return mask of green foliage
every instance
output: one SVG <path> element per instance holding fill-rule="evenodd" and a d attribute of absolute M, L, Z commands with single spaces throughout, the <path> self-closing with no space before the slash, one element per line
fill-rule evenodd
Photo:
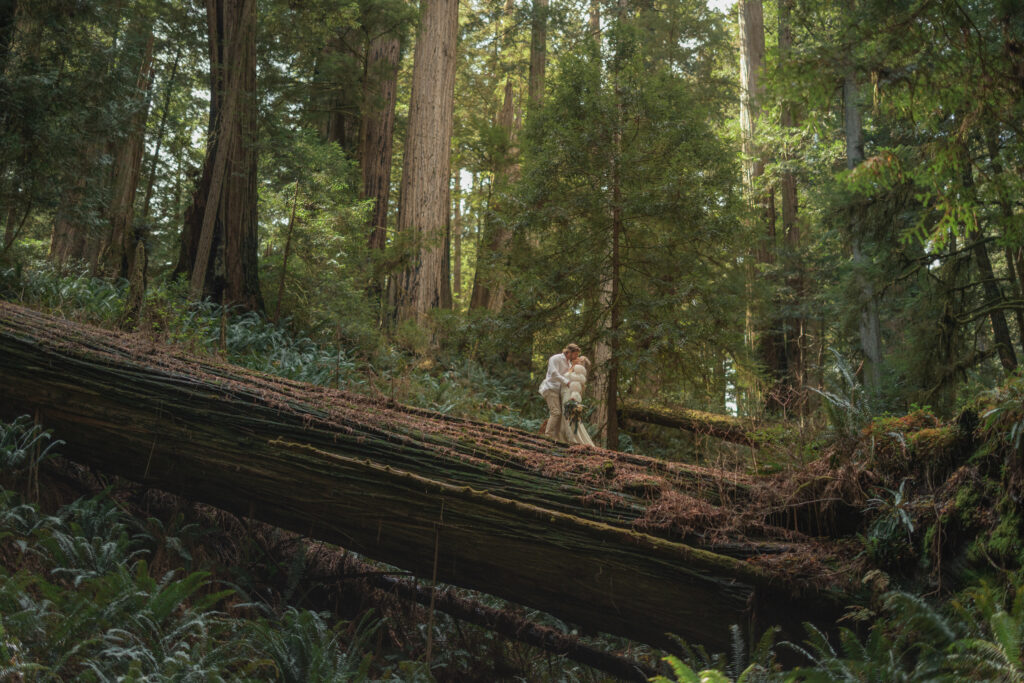
<path fill-rule="evenodd" d="M 33 228 L 49 229 L 54 219 L 71 221 L 92 235 L 99 235 L 103 226 L 111 158 L 104 145 L 120 138 L 134 109 L 135 82 L 142 44 L 125 39 L 121 7 L 103 0 L 48 0 L 39 2 L 4 3 L 1 17 L 3 51 L 0 56 L 0 89 L 4 114 L 0 121 L 0 203 L 4 208 L 5 238 L 17 239 Z M 49 221 L 30 221 L 32 214 L 48 216 Z M 0 255 L 7 251 L 6 239 L 0 245 Z"/>
<path fill-rule="evenodd" d="M 85 266 L 65 271 L 58 270 L 47 262 L 40 262 L 27 267 L 20 265 L 0 269 L 0 297 L 15 302 L 44 309 L 58 315 L 113 327 L 121 314 L 127 289 L 127 281 L 111 282 L 92 276 Z"/>
<path fill-rule="evenodd" d="M 24 414 L 9 423 L 0 421 L 0 472 L 10 472 L 28 468 L 36 468 L 45 460 L 56 454 L 52 450 L 65 442 L 52 439 L 52 433 L 46 430 L 40 424 L 35 424 L 30 416 Z"/>
<path fill-rule="evenodd" d="M 865 544 L 869 558 L 877 565 L 889 569 L 898 568 L 912 558 L 914 551 L 913 545 L 914 517 L 911 501 L 905 491 L 906 480 L 901 482 L 898 490 L 883 489 L 887 497 L 875 497 L 868 500 L 865 506 L 865 512 L 872 513 L 873 519 L 866 533 Z"/>
<path fill-rule="evenodd" d="M 902 592 L 891 592 L 883 598 L 883 611 L 864 640 L 845 627 L 839 630 L 840 648 L 834 647 L 824 633 L 810 624 L 806 625 L 808 637 L 804 644 L 783 643 L 808 658 L 814 666 L 797 668 L 785 676 L 786 681 L 897 681 L 1024 680 L 1021 645 L 1024 634 L 1024 609 L 1019 588 L 1012 592 L 1016 595 L 1009 609 L 1004 608 L 1001 596 L 985 583 L 964 592 L 950 603 L 948 610 L 942 611 L 918 596 Z"/>
<path fill-rule="evenodd" d="M 674 679 L 660 675 L 650 679 L 654 683 L 764 683 L 773 679 L 775 654 L 774 647 L 778 628 L 767 629 L 753 650 L 748 652 L 747 645 L 739 626 L 734 625 L 730 628 L 732 648 L 727 662 L 724 654 L 709 655 L 702 645 L 694 646 L 673 635 L 683 653 L 682 659 L 673 655 L 662 658 L 672 670 Z"/>
<path fill-rule="evenodd" d="M 713 67 L 714 51 L 726 37 L 717 21 L 686 3 L 650 13 L 622 9 L 610 14 L 607 46 L 583 39 L 561 55 L 549 78 L 549 95 L 543 107 L 530 112 L 522 136 L 521 182 L 502 192 L 502 207 L 493 218 L 511 232 L 508 303 L 494 322 L 487 323 L 485 339 L 518 356 L 534 353 L 534 365 L 540 365 L 540 349 L 558 349 L 571 339 L 591 350 L 599 340 L 616 346 L 622 395 L 641 391 L 648 379 L 671 391 L 704 391 L 703 370 L 715 360 L 723 361 L 723 349 L 742 349 L 742 333 L 736 317 L 726 312 L 742 293 L 742 271 L 726 253 L 745 238 L 737 228 L 736 157 L 730 153 L 720 126 L 729 102 L 728 88 L 719 80 L 704 77 Z M 614 268 L 619 278 L 618 315 L 630 322 L 611 336 L 607 287 Z M 617 224 L 620 238 L 617 260 L 613 267 L 610 245 Z M 678 46 L 691 41 L 708 49 L 688 50 Z"/>
<path fill-rule="evenodd" d="M 849 361 L 834 349 L 830 349 L 834 357 L 833 372 L 835 378 L 830 389 L 822 390 L 811 388 L 825 399 L 824 407 L 832 430 L 836 437 L 842 439 L 855 439 L 870 422 L 874 414 L 869 396 L 856 375 Z"/>
<path fill-rule="evenodd" d="M 365 649 L 380 623 L 367 615 L 357 627 L 347 649 L 343 649 L 338 627 L 330 628 L 327 621 L 328 615 L 288 607 L 278 620 L 258 623 L 254 629 L 254 640 L 267 654 L 275 669 L 275 679 L 287 683 L 303 683 L 307 681 L 367 681 L 372 655 L 362 655 L 361 651 Z"/>
<path fill-rule="evenodd" d="M 1017 588 L 1009 606 L 1004 606 L 1005 598 L 987 584 L 983 584 L 967 590 L 954 605 L 970 626 L 967 635 L 955 643 L 949 657 L 951 668 L 963 676 L 989 680 L 1012 681 L 1024 681 L 1024 590 Z"/>
<path fill-rule="evenodd" d="M 342 638 L 345 623 L 329 626 L 325 616 L 289 607 L 279 618 L 250 620 L 217 611 L 234 599 L 235 590 L 217 588 L 208 571 L 155 573 L 144 556 L 172 555 L 176 545 L 169 534 L 131 533 L 141 527 L 106 495 L 75 501 L 52 515 L 41 514 L 35 505 L 22 503 L 14 492 L 0 490 L 0 553 L 15 560 L 0 566 L 0 670 L 5 678 L 23 676 L 33 680 L 296 680 L 366 680 L 373 656 L 365 651 L 379 621 L 365 619 Z M 12 425 L 4 425 L 4 434 L 16 431 Z M 23 422 L 16 428 L 30 434 Z"/>
<path fill-rule="evenodd" d="M 1002 387 L 982 395 L 980 402 L 987 407 L 980 415 L 982 421 L 981 430 L 985 438 L 998 443 L 1000 452 L 1019 458 L 1024 456 L 1024 376 L 1018 375 L 1010 378 Z"/>

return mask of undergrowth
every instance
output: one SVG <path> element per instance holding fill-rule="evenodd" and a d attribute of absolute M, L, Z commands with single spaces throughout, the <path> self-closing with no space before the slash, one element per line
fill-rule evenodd
<path fill-rule="evenodd" d="M 331 618 L 328 614 L 290 608 L 277 613 L 262 603 L 240 603 L 236 589 L 217 579 L 209 569 L 185 570 L 186 550 L 196 539 L 153 532 L 154 524 L 130 516 L 110 494 L 74 500 L 49 514 L 14 490 L 2 488 L 0 498 L 0 679 L 12 681 L 128 681 L 200 680 L 367 681 L 375 657 L 366 644 L 380 624 L 368 619 L 355 626 Z M 0 423 L 0 463 L 4 482 L 21 482 L 57 442 L 24 418 L 11 423 Z M 392 677 L 393 668 L 376 666 L 377 676 Z M 169 561 L 178 563 L 178 569 L 158 569 Z"/>

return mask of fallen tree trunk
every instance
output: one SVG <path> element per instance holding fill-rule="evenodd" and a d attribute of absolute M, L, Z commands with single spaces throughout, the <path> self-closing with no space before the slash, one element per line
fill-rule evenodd
<path fill-rule="evenodd" d="M 145 489 L 120 479 L 113 486 L 129 493 L 125 501 L 131 515 L 144 518 L 156 517 L 167 525 L 184 512 L 186 521 L 204 528 L 203 548 L 216 552 L 228 547 L 228 556 L 218 554 L 218 564 L 230 566 L 250 557 L 249 547 L 257 547 L 259 569 L 248 576 L 267 591 L 276 590 L 278 594 L 261 596 L 318 611 L 329 610 L 336 618 L 349 619 L 370 609 L 387 618 L 401 622 L 388 626 L 407 633 L 410 626 L 428 621 L 430 608 L 461 621 L 609 674 L 620 680 L 644 682 L 658 673 L 654 666 L 637 656 L 591 645 L 580 635 L 545 626 L 516 605 L 496 607 L 477 599 L 477 594 L 446 585 L 434 586 L 400 571 L 389 571 L 384 564 L 372 563 L 344 549 L 266 524 L 154 489 Z M 73 494 L 60 499 L 63 504 L 82 496 L 98 496 L 109 486 L 108 476 L 98 482 L 93 469 L 59 458 L 44 462 L 43 485 L 52 495 L 58 487 L 67 487 Z M 416 623 L 417 615 L 396 607 L 413 603 L 424 607 Z M 293 582 L 292 567 L 297 555 L 303 558 L 297 584 Z M 176 568 L 164 559 L 162 572 Z M 236 543 L 241 534 L 251 546 Z"/>
<path fill-rule="evenodd" d="M 753 614 L 771 624 L 812 609 L 826 595 L 780 572 L 671 540 L 671 523 L 659 526 L 644 516 L 651 501 L 628 491 L 632 481 L 642 492 L 657 483 L 662 498 L 673 480 L 692 483 L 679 467 L 662 475 L 603 451 L 555 449 L 525 432 L 413 410 L 402 410 L 386 402 L 271 377 L 158 346 L 143 338 L 89 328 L 0 302 L 0 414 L 7 417 L 30 412 L 67 442 L 64 455 L 124 477 L 324 540 L 446 583 L 472 588 L 544 610 L 585 627 L 664 646 L 669 632 L 714 648 L 728 648 L 730 624 L 748 625 Z M 773 614 L 773 606 L 797 596 L 784 613 Z M 637 521 L 647 521 L 651 534 L 637 529 Z"/>
<path fill-rule="evenodd" d="M 747 422 L 736 417 L 679 407 L 658 407 L 627 404 L 619 409 L 619 417 L 622 419 L 680 429 L 738 444 L 750 446 L 758 446 L 758 440 L 751 425 Z"/>

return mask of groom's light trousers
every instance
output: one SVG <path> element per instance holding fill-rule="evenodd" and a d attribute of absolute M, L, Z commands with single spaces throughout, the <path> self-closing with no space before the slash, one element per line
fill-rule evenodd
<path fill-rule="evenodd" d="M 549 410 L 549 417 L 545 432 L 546 436 L 556 441 L 560 439 L 562 416 L 561 398 L 559 390 L 547 390 L 543 395 Z"/>

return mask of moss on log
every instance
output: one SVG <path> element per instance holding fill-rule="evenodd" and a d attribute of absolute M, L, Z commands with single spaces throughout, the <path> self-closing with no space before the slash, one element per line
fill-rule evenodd
<path fill-rule="evenodd" d="M 660 467 L 596 449 L 563 450 L 522 431 L 402 408 L 388 402 L 270 377 L 206 358 L 191 357 L 139 337 L 78 325 L 0 302 L 0 414 L 8 417 L 29 412 L 66 440 L 65 455 L 114 474 L 334 543 L 424 576 L 486 592 L 547 611 L 583 626 L 659 645 L 670 645 L 669 631 L 713 648 L 727 648 L 730 624 L 747 625 L 754 613 L 771 623 L 806 613 L 827 595 L 783 572 L 678 542 L 678 523 L 648 514 L 658 503 L 629 491 L 631 481 L 656 481 L 660 499 L 714 475 L 708 470 Z M 772 613 L 772 604 L 787 604 L 788 614 Z"/>
<path fill-rule="evenodd" d="M 629 420 L 680 429 L 734 443 L 750 446 L 758 446 L 758 441 L 753 427 L 747 422 L 735 417 L 679 407 L 653 406 L 645 406 L 637 404 L 627 404 L 619 409 L 619 418 Z"/>

